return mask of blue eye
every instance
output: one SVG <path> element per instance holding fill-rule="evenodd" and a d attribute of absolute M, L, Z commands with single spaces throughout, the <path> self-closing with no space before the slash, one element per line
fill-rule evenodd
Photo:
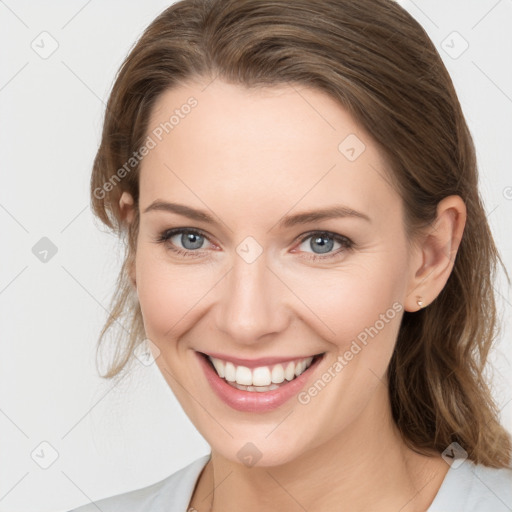
<path fill-rule="evenodd" d="M 184 249 L 191 250 L 200 249 L 205 239 L 202 235 L 194 232 L 182 232 L 180 236 L 180 233 L 169 238 L 171 239 L 175 237 L 180 237 L 179 240 L 182 245 Z"/>
<path fill-rule="evenodd" d="M 307 256 L 300 256 L 312 260 L 326 260 L 337 257 L 342 252 L 352 249 L 354 245 L 352 241 L 346 237 L 333 233 L 321 231 L 315 231 L 303 236 L 299 247 L 301 252 L 307 253 Z M 197 229 L 185 228 L 176 228 L 162 232 L 155 241 L 166 245 L 169 250 L 181 256 L 188 257 L 199 257 L 204 256 L 205 250 L 204 245 L 205 241 L 211 244 L 207 236 Z M 338 247 L 334 247 L 337 243 Z"/>
<path fill-rule="evenodd" d="M 315 260 L 327 259 L 336 256 L 341 252 L 348 249 L 351 249 L 354 245 L 352 241 L 346 237 L 332 233 L 326 232 L 314 232 L 301 239 L 300 250 L 306 252 L 306 248 L 311 249 L 313 256 L 308 256 L 306 257 Z M 337 249 L 334 244 L 338 244 Z M 337 250 L 331 252 L 334 248 Z"/>
<path fill-rule="evenodd" d="M 156 241 L 159 243 L 166 243 L 170 249 L 180 255 L 196 257 L 201 255 L 204 241 L 209 239 L 199 231 L 191 229 L 178 228 L 176 229 L 167 230 L 160 234 L 160 235 Z M 182 246 L 181 248 L 177 242 Z"/>

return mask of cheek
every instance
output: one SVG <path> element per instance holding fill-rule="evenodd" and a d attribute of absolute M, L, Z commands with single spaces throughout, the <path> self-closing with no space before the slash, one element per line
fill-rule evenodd
<path fill-rule="evenodd" d="M 394 343 L 401 317 L 403 294 L 405 287 L 404 263 L 402 256 L 398 254 L 388 260 L 381 255 L 367 260 L 364 264 L 347 266 L 330 272 L 320 273 L 316 272 L 313 280 L 302 275 L 294 277 L 297 287 L 293 290 L 304 300 L 312 314 L 316 319 L 315 323 L 325 339 L 334 345 L 340 355 L 352 348 L 355 339 L 363 347 L 376 337 L 382 341 L 377 349 L 382 357 L 382 352 L 390 352 Z"/>
<path fill-rule="evenodd" d="M 202 299 L 215 282 L 211 273 L 201 266 L 174 264 L 170 262 L 163 249 L 151 247 L 147 248 L 142 245 L 137 249 L 136 268 L 137 291 L 147 335 L 157 341 L 164 338 L 171 338 L 176 337 L 178 332 L 183 331 L 192 320 L 200 305 Z"/>

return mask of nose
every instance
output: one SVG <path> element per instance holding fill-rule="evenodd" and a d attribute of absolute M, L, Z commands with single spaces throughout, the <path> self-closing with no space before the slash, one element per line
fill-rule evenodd
<path fill-rule="evenodd" d="M 264 253 L 251 263 L 247 263 L 242 257 L 235 255 L 233 267 L 224 280 L 221 287 L 221 295 L 217 305 L 216 327 L 235 343 L 247 345 L 261 343 L 266 335 L 274 335 L 285 330 L 290 321 L 290 311 L 286 303 L 286 287 L 267 265 L 267 260 Z"/>

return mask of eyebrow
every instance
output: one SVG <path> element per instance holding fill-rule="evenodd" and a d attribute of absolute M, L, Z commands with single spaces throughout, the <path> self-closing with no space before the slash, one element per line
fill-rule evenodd
<path fill-rule="evenodd" d="M 371 222 L 371 219 L 365 214 L 348 207 L 341 205 L 335 205 L 325 208 L 307 211 L 283 217 L 276 225 L 280 228 L 289 228 L 293 226 L 337 218 L 359 218 Z M 160 200 L 156 200 L 147 207 L 143 213 L 154 211 L 164 211 L 181 215 L 189 218 L 193 220 L 213 224 L 217 223 L 213 216 L 203 210 L 199 210 L 185 205 Z"/>

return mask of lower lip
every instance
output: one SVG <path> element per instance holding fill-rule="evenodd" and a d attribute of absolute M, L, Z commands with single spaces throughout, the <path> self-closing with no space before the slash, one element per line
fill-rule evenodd
<path fill-rule="evenodd" d="M 302 390 L 313 371 L 323 357 L 318 357 L 305 372 L 291 381 L 285 381 L 279 388 L 265 392 L 249 391 L 240 390 L 227 383 L 224 379 L 219 377 L 204 355 L 196 352 L 206 377 L 210 385 L 219 398 L 225 403 L 234 409 L 245 412 L 255 412 L 259 413 L 269 411 L 277 408 L 282 405 Z"/>

